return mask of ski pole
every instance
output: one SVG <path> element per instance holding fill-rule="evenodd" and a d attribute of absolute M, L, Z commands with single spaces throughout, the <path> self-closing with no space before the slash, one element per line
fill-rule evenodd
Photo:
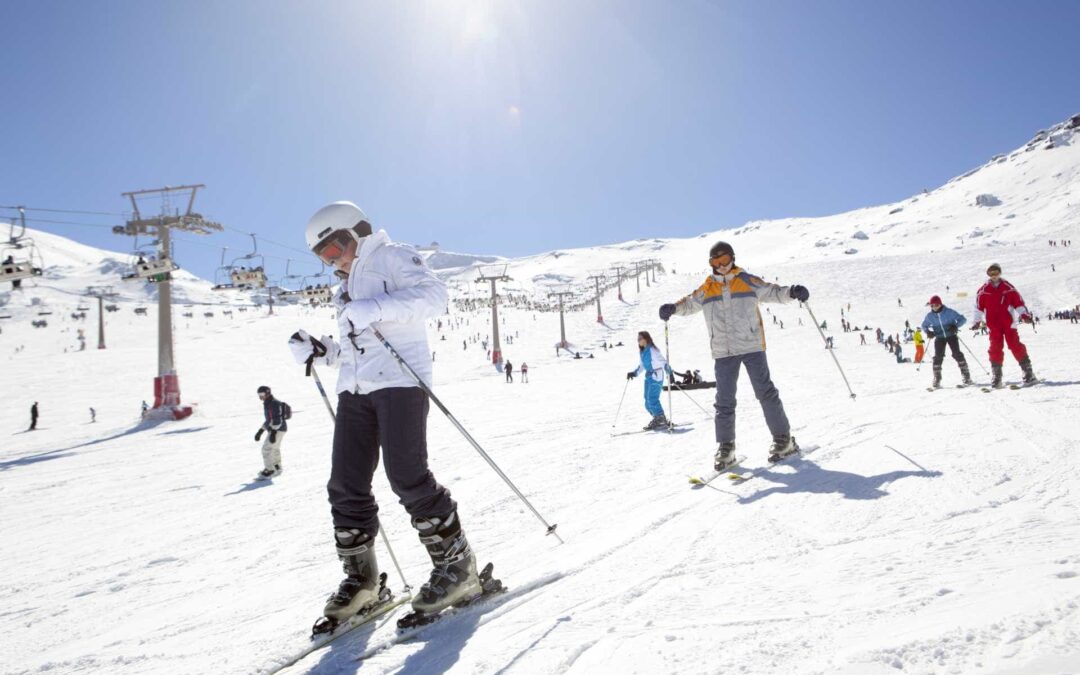
<path fill-rule="evenodd" d="M 369 326 L 375 336 L 397 361 L 403 369 L 427 395 L 497 474 L 511 489 L 515 494 L 532 512 L 545 527 L 548 534 L 552 534 L 561 543 L 565 543 L 556 532 L 557 524 L 550 525 L 488 454 L 452 414 L 414 370 L 387 340 L 375 326 Z"/>
<path fill-rule="evenodd" d="M 666 368 L 670 370 L 670 349 L 669 340 L 668 321 L 665 320 L 664 325 L 665 347 L 666 352 L 665 357 L 667 360 Z M 671 386 L 670 386 L 668 390 L 669 406 L 669 411 L 670 415 L 669 420 L 669 433 L 673 433 L 674 428 L 672 395 Z M 674 383 L 674 378 L 670 377 L 670 385 L 673 385 Z M 664 374 L 667 375 L 666 371 Z"/>
<path fill-rule="evenodd" d="M 967 343 L 961 339 L 958 333 L 957 336 L 960 342 L 967 350 L 973 359 L 988 376 L 990 374 L 985 367 L 979 360 L 974 353 L 968 346 Z"/>
<path fill-rule="evenodd" d="M 315 368 L 313 362 L 315 357 L 325 355 L 326 351 L 325 346 L 319 341 L 312 338 L 314 350 L 311 357 L 306 361 L 306 372 L 313 377 L 322 398 L 326 406 L 331 419 L 336 423 L 336 414 L 331 404 Z M 403 593 L 411 595 L 412 588 L 405 577 L 387 536 L 380 523 L 379 532 L 391 558 L 403 583 Z"/>
<path fill-rule="evenodd" d="M 713 413 L 711 413 L 703 406 L 690 396 L 685 390 L 680 387 L 679 390 L 681 392 L 695 405 L 705 413 L 709 418 L 713 418 Z M 672 387 L 676 386 L 673 383 L 671 386 Z M 670 393 L 670 386 L 669 388 L 669 395 Z"/>
<path fill-rule="evenodd" d="M 615 428 L 621 411 L 621 407 L 623 403 L 630 379 L 627 379 L 624 385 L 624 389 L 618 406 L 615 418 L 613 421 L 612 428 Z"/>
<path fill-rule="evenodd" d="M 844 372 L 842 369 L 833 349 L 828 349 L 829 352 L 843 379 L 852 399 L 856 399 L 856 395 L 852 390 Z M 827 341 L 821 327 L 807 302 L 802 304 L 810 315 L 813 322 L 824 342 L 827 346 Z"/>

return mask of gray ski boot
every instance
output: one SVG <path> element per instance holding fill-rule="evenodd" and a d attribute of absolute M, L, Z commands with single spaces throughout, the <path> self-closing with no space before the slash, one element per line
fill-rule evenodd
<path fill-rule="evenodd" d="M 379 601 L 381 583 L 373 545 L 373 537 L 363 533 L 354 528 L 334 528 L 338 555 L 343 564 L 343 569 L 347 576 L 342 580 L 336 593 L 332 594 L 324 607 L 324 616 L 338 622 L 346 620 Z"/>
<path fill-rule="evenodd" d="M 720 443 L 715 456 L 714 463 L 714 469 L 719 472 L 727 469 L 738 463 L 735 451 L 735 441 L 726 441 Z"/>
<path fill-rule="evenodd" d="M 653 417 L 649 424 L 644 427 L 644 430 L 650 430 L 665 429 L 669 427 L 670 423 L 664 414 L 660 414 Z"/>
<path fill-rule="evenodd" d="M 1002 363 L 992 363 L 991 364 L 992 377 L 991 386 L 993 388 L 1003 388 L 1003 380 Z"/>
<path fill-rule="evenodd" d="M 412 525 L 418 531 L 421 542 L 425 545 L 434 566 L 428 582 L 424 584 L 412 601 L 413 611 L 425 614 L 436 614 L 449 607 L 459 604 L 465 604 L 484 593 L 477 571 L 475 557 L 462 530 L 456 510 L 444 517 L 412 518 Z"/>
<path fill-rule="evenodd" d="M 973 384 L 970 374 L 969 368 L 967 362 L 963 361 L 959 363 L 959 365 L 961 371 L 962 379 L 962 383 L 964 386 Z"/>
<path fill-rule="evenodd" d="M 1033 368 L 1029 357 L 1024 358 L 1019 364 L 1023 371 L 1023 379 L 1022 381 L 1025 386 L 1039 382 L 1033 371 Z"/>
<path fill-rule="evenodd" d="M 799 452 L 799 447 L 795 441 L 794 437 L 790 435 L 782 435 L 780 436 L 775 436 L 769 452 L 768 463 L 776 463 L 790 456 Z"/>
<path fill-rule="evenodd" d="M 942 371 L 941 366 L 935 365 L 933 368 L 933 379 L 931 387 L 936 389 L 941 387 L 941 383 Z"/>

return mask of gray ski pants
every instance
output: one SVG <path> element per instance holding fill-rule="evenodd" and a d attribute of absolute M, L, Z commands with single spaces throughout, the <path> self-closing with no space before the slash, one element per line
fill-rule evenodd
<path fill-rule="evenodd" d="M 378 531 L 378 506 L 372 492 L 372 480 L 380 458 L 380 448 L 390 486 L 411 517 L 441 517 L 457 509 L 448 489 L 437 483 L 428 466 L 426 434 L 426 424 L 430 403 L 426 393 L 418 387 L 396 387 L 378 390 L 369 394 L 339 393 L 333 444 L 331 476 L 327 487 L 334 527 L 356 528 L 374 538 Z"/>
<path fill-rule="evenodd" d="M 273 471 L 281 465 L 281 448 L 286 432 L 278 430 L 274 434 L 275 442 L 270 441 L 271 436 L 269 432 L 266 433 L 261 450 L 264 463 L 264 470 Z"/>
<path fill-rule="evenodd" d="M 767 426 L 773 437 L 790 434 L 790 425 L 785 413 L 779 393 L 771 379 L 765 351 L 715 359 L 716 400 L 714 406 L 716 411 L 715 420 L 716 439 L 718 443 L 735 440 L 735 418 L 737 382 L 741 365 L 745 367 L 755 394 L 762 408 Z"/>

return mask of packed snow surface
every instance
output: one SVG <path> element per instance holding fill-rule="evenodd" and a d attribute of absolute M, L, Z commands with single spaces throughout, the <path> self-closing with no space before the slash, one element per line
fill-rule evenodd
<path fill-rule="evenodd" d="M 431 469 L 452 492 L 480 564 L 490 561 L 511 592 L 499 605 L 436 623 L 414 640 L 392 645 L 393 621 L 347 637 L 285 670 L 290 673 L 990 673 L 1001 675 L 1080 672 L 1080 429 L 1080 326 L 1046 316 L 1080 302 L 1080 265 L 1074 248 L 1047 245 L 1076 231 L 1080 163 L 1071 133 L 1054 127 L 1055 147 L 1018 151 L 916 199 L 825 219 L 776 221 L 686 240 L 635 242 L 509 262 L 521 290 L 540 294 L 555 286 L 531 279 L 575 278 L 648 255 L 667 270 L 648 283 L 623 280 L 623 301 L 611 290 L 602 298 L 604 324 L 591 307 L 567 316 L 568 338 L 586 359 L 556 352 L 558 314 L 501 307 L 503 354 L 516 366 L 513 384 L 489 365 L 482 345 L 461 341 L 490 335 L 490 310 L 458 311 L 430 322 L 436 393 L 563 537 L 559 545 L 434 406 L 428 428 Z M 0 673 L 266 673 L 298 651 L 339 577 L 326 494 L 333 426 L 314 384 L 292 360 L 285 342 L 298 327 L 316 335 L 336 332 L 330 310 L 293 306 L 175 319 L 176 360 L 183 396 L 197 411 L 183 422 L 139 422 L 140 401 L 150 399 L 157 358 L 155 304 L 144 317 L 131 312 L 140 298 L 124 296 L 120 311 L 106 316 L 106 350 L 96 350 L 96 309 L 84 323 L 68 316 L 80 300 L 58 279 L 42 278 L 6 295 L 0 345 L 5 404 L 0 409 L 0 536 L 4 553 L 0 567 Z M 709 244 L 729 235 L 741 266 L 771 281 L 805 284 L 817 322 L 825 321 L 856 398 L 852 400 L 807 310 L 795 304 L 762 305 L 770 368 L 804 455 L 738 486 L 723 476 L 694 489 L 687 477 L 709 474 L 715 447 L 709 390 L 663 395 L 677 432 L 625 434 L 647 423 L 640 380 L 624 379 L 637 363 L 636 332 L 649 329 L 677 370 L 712 368 L 702 316 L 673 318 L 667 335 L 656 311 L 702 283 Z M 947 357 L 944 388 L 929 393 L 930 365 L 900 364 L 873 340 L 840 331 L 840 309 L 853 324 L 897 333 L 922 321 L 931 294 L 968 316 L 986 264 L 997 261 L 1042 322 L 1020 328 L 1042 385 L 1020 390 L 955 389 L 960 372 Z M 253 436 L 263 419 L 255 388 L 264 383 L 295 409 L 283 447 L 284 474 L 267 483 L 253 481 L 262 461 Z M 380 472 L 375 483 L 384 528 L 414 589 L 425 581 L 430 562 Z M 738 447 L 749 469 L 763 467 L 770 437 L 746 379 L 739 390 Z M 987 338 L 963 330 L 974 377 L 985 385 Z M 33 296 L 47 296 L 49 326 L 35 330 Z M 398 593 L 403 585 L 380 542 L 380 564 Z M 194 281 L 188 299 L 218 302 L 206 283 Z M 92 270 L 104 253 L 92 249 L 75 270 Z M 39 430 L 25 432 L 34 400 L 40 405 Z M 1021 371 L 1007 353 L 1006 380 L 1017 382 Z M 976 206 L 978 194 L 995 194 L 1001 206 Z M 90 347 L 78 352 L 77 328 L 87 331 Z M 529 384 L 519 382 L 522 361 L 529 363 Z M 99 280 L 88 272 L 70 290 Z M 868 235 L 846 256 L 857 231 Z M 1032 184 L 1014 184 L 1023 170 Z"/>

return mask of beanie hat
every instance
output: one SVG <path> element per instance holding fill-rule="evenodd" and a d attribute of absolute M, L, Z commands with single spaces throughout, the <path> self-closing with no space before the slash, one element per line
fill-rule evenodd
<path fill-rule="evenodd" d="M 929 299 L 928 305 L 941 305 L 942 303 L 940 296 L 934 295 Z"/>
<path fill-rule="evenodd" d="M 272 392 L 271 391 L 270 387 L 266 386 L 267 385 L 258 386 L 257 393 L 261 394 L 264 393 L 269 394 Z"/>

